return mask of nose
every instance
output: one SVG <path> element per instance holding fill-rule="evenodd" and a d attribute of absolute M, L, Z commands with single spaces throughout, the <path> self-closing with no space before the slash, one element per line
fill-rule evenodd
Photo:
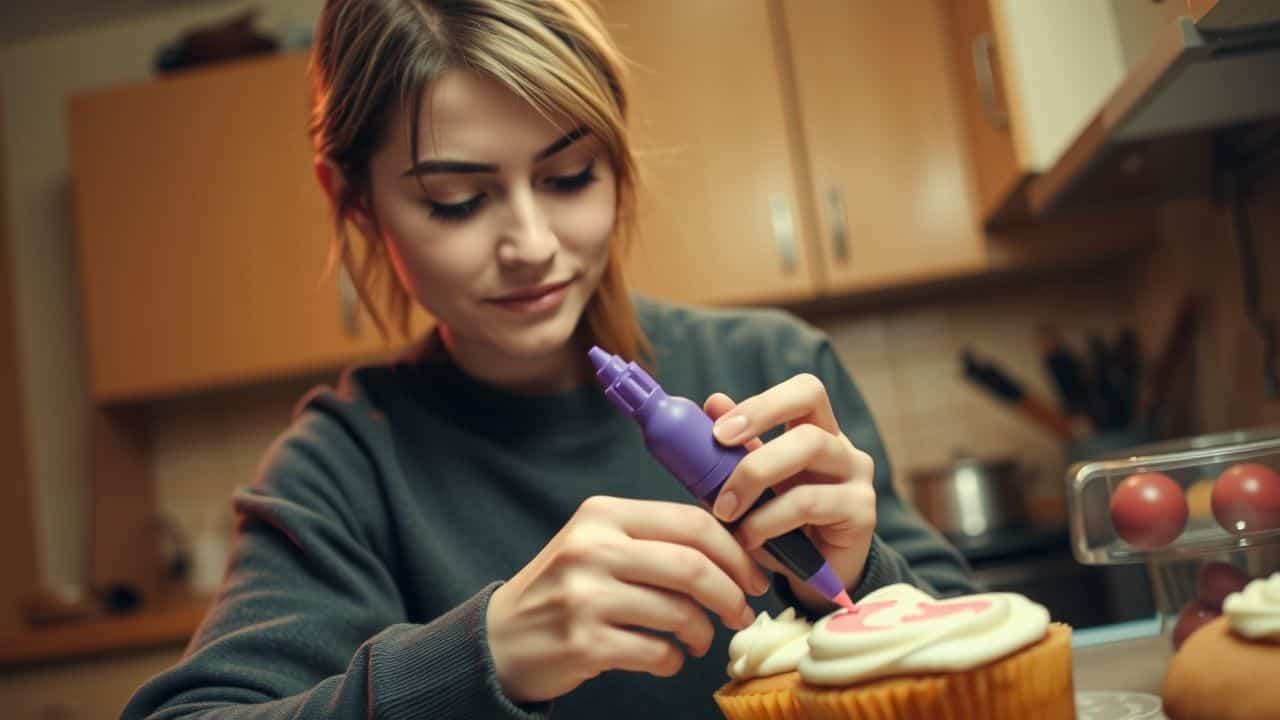
<path fill-rule="evenodd" d="M 509 195 L 507 224 L 502 228 L 498 246 L 498 259 L 501 264 L 509 266 L 527 266 L 546 265 L 554 259 L 559 247 L 559 243 L 550 225 L 549 219 L 531 189 L 522 189 Z"/>

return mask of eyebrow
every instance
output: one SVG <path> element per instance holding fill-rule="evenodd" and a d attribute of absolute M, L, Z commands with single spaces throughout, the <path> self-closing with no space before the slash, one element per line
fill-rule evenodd
<path fill-rule="evenodd" d="M 455 174 L 478 173 L 496 173 L 500 168 L 495 164 L 447 160 L 421 160 L 403 173 L 403 177 L 445 173 Z M 584 126 L 571 131 L 536 153 L 534 157 L 535 162 L 542 161 L 564 150 L 578 140 L 590 134 L 590 129 Z"/>

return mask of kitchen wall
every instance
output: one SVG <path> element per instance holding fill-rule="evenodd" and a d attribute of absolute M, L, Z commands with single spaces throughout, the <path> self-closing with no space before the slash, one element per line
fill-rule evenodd
<path fill-rule="evenodd" d="M 73 239 L 66 119 L 67 98 L 81 90 L 149 79 L 154 51 L 192 26 L 218 22 L 250 6 L 261 8 L 259 26 L 275 29 L 293 23 L 314 24 L 322 0 L 259 0 L 187 5 L 64 33 L 13 41 L 0 47 L 0 95 L 3 101 L 3 168 L 7 181 L 7 213 L 14 280 L 15 320 L 29 447 L 29 463 L 42 576 L 53 585 L 79 582 L 84 565 L 85 455 L 88 406 Z"/>
<path fill-rule="evenodd" d="M 828 331 L 875 414 L 900 482 L 912 471 L 944 464 L 961 451 L 982 455 L 1015 455 L 1039 469 L 1034 495 L 1049 496 L 1059 492 L 1067 455 L 1057 439 L 1021 414 L 961 378 L 959 357 L 965 347 L 982 357 L 997 360 L 1032 393 L 1051 403 L 1057 402 L 1040 358 L 1037 328 L 1046 321 L 1055 323 L 1067 341 L 1082 350 L 1086 333 L 1099 330 L 1110 336 L 1130 317 L 1132 299 L 1128 284 L 1129 261 L 1121 261 L 1065 275 L 1025 280 L 1000 288 L 970 289 L 889 311 L 817 320 Z"/>
<path fill-rule="evenodd" d="M 1187 292 L 1197 292 L 1206 302 L 1203 321 L 1194 348 L 1195 425 L 1204 432 L 1280 423 L 1280 398 L 1266 396 L 1263 388 L 1263 343 L 1245 317 L 1238 248 L 1228 213 L 1205 197 L 1167 204 L 1161 211 L 1162 241 L 1153 256 L 1138 267 L 1133 280 L 1135 320 L 1149 342 L 1162 336 L 1171 321 L 1180 297 Z M 1262 307 L 1280 343 L 1280 233 L 1280 178 L 1274 174 L 1250 204 Z"/>

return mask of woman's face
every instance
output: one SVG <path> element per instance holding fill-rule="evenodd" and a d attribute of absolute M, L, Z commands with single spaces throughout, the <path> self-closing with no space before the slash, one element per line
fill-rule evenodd
<path fill-rule="evenodd" d="M 453 69 L 442 74 L 424 92 L 418 136 L 419 156 L 412 159 L 407 133 L 408 113 L 397 112 L 383 144 L 371 159 L 372 207 L 399 279 L 412 296 L 440 322 L 451 351 L 463 366 L 489 379 L 519 379 L 519 371 L 564 361 L 569 341 L 605 267 L 616 214 L 615 174 L 601 143 L 569 121 L 552 122 L 493 79 Z"/>

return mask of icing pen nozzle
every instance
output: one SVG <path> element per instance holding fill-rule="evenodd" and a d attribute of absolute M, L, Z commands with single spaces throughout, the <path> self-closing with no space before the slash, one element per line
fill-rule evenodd
<path fill-rule="evenodd" d="M 640 424 L 646 446 L 654 457 L 676 477 L 686 489 L 706 507 L 711 508 L 723 484 L 747 452 L 743 447 L 721 445 L 712 434 L 713 422 L 701 407 L 684 397 L 668 395 L 641 366 L 593 346 L 588 353 L 607 398 L 628 417 Z M 764 549 L 794 574 L 831 601 L 850 611 L 854 608 L 843 583 L 802 530 L 798 528 L 765 542 Z M 767 488 L 751 510 L 776 496 Z M 732 530 L 740 520 L 726 525 Z"/>

